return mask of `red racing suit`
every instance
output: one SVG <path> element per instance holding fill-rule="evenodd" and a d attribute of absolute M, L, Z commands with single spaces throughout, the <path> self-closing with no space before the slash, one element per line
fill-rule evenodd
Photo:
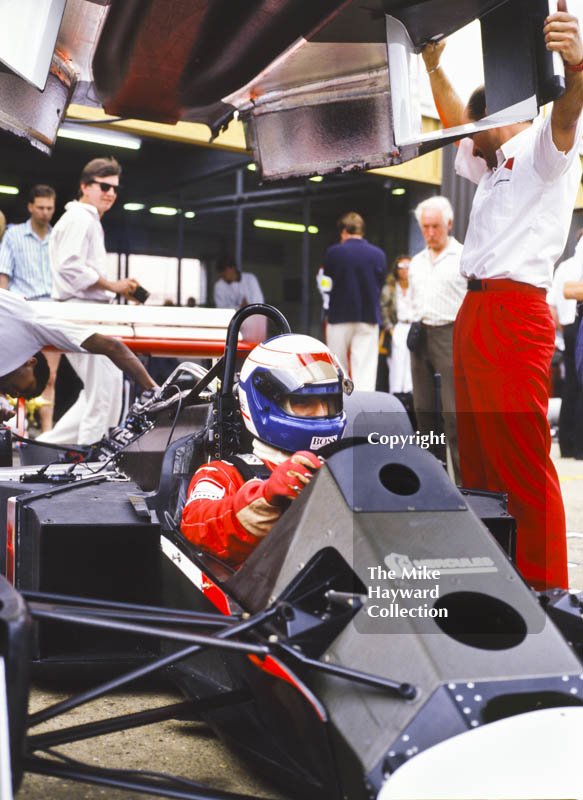
<path fill-rule="evenodd" d="M 188 540 L 235 566 L 242 564 L 283 513 L 283 508 L 268 503 L 263 496 L 264 480 L 254 478 L 246 482 L 236 467 L 227 461 L 212 461 L 196 471 L 189 485 L 187 501 L 183 509 L 181 527 L 182 532 Z M 272 472 L 276 465 L 268 461 L 263 461 Z"/>

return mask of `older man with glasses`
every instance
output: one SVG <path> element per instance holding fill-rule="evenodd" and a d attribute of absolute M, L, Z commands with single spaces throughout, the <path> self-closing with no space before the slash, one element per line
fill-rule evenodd
<path fill-rule="evenodd" d="M 101 218 L 115 203 L 120 183 L 121 167 L 114 158 L 96 158 L 87 164 L 80 175 L 79 199 L 67 203 L 65 212 L 54 227 L 49 244 L 49 254 L 53 277 L 53 298 L 60 301 L 110 302 L 116 294 L 130 299 L 139 284 L 134 279 L 108 280 L 106 276 L 106 253 Z M 38 437 L 39 441 L 74 444 L 87 444 L 98 440 L 118 423 L 122 407 L 122 373 L 106 356 L 69 353 L 67 358 L 83 383 L 83 390 L 77 403 L 58 421 L 53 430 Z"/>

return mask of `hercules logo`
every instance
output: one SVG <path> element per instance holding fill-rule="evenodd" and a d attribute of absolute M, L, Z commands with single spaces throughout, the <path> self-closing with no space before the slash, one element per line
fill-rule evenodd
<path fill-rule="evenodd" d="M 438 570 L 441 575 L 489 573 L 498 571 L 492 558 L 481 556 L 454 558 L 456 557 L 420 559 L 411 559 L 408 555 L 395 553 L 391 553 L 383 559 L 387 567 L 399 577 L 411 577 L 414 572 L 420 570 Z"/>
<path fill-rule="evenodd" d="M 403 572 L 407 572 L 414 569 L 414 565 L 409 556 L 403 554 L 391 553 L 385 557 L 384 561 L 390 571 L 392 571 L 399 577 L 403 577 Z"/>

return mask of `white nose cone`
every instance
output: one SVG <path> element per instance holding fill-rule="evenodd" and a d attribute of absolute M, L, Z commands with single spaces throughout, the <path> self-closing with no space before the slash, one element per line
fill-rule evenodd
<path fill-rule="evenodd" d="M 412 758 L 397 770 L 381 788 L 376 800 L 467 800 L 474 797 L 483 800 L 562 800 L 566 798 L 583 798 L 583 769 L 581 765 L 581 738 L 583 731 L 583 707 L 562 707 L 529 712 L 491 723 L 446 740 Z"/>

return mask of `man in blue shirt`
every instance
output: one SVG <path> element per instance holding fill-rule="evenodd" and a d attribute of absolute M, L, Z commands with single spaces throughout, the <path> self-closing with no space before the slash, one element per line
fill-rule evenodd
<path fill-rule="evenodd" d="M 22 297 L 32 300 L 51 300 L 52 274 L 50 265 L 48 244 L 51 230 L 50 222 L 54 214 L 56 193 L 53 188 L 47 185 L 36 185 L 31 189 L 28 206 L 30 217 L 25 223 L 11 226 L 7 231 L 0 247 L 0 288 L 9 290 Z M 47 354 L 50 376 L 43 397 L 47 404 L 38 409 L 42 433 L 52 429 L 56 374 L 60 359 L 60 353 L 52 352 Z"/>
<path fill-rule="evenodd" d="M 357 390 L 375 391 L 378 356 L 379 327 L 381 323 L 380 310 L 380 294 L 387 272 L 386 256 L 384 252 L 364 239 L 365 223 L 361 216 L 353 211 L 339 218 L 340 243 L 327 249 L 324 259 L 324 272 L 332 281 L 326 333 L 327 345 L 336 355 L 345 368 L 350 364 L 350 374 Z"/>
<path fill-rule="evenodd" d="M 55 210 L 55 192 L 50 186 L 38 185 L 32 188 L 29 198 L 28 209 L 30 216 L 29 220 L 23 224 L 11 226 L 4 236 L 0 249 L 0 288 L 8 289 L 30 300 L 48 299 L 51 295 L 52 285 L 52 276 L 48 252 L 48 240 L 51 229 L 50 222 Z"/>

